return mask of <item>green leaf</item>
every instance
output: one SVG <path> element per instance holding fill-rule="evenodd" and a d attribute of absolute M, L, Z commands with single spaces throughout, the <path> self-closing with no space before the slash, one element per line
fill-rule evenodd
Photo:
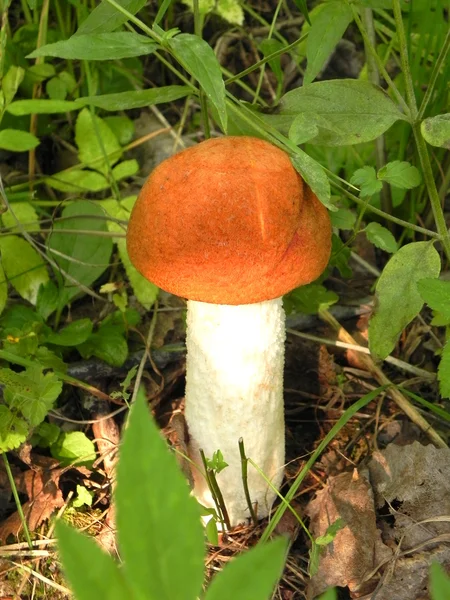
<path fill-rule="evenodd" d="M 326 592 L 319 597 L 318 600 L 338 600 L 338 598 L 337 593 L 335 588 L 329 588 Z"/>
<path fill-rule="evenodd" d="M 39 315 L 45 320 L 57 309 L 59 302 L 59 291 L 53 281 L 49 279 L 45 284 L 41 284 L 38 291 L 36 305 L 36 309 Z"/>
<path fill-rule="evenodd" d="M 376 171 L 374 167 L 370 166 L 365 166 L 355 171 L 349 182 L 360 187 L 360 197 L 369 197 L 381 191 L 382 187 L 382 182 L 377 179 Z"/>
<path fill-rule="evenodd" d="M 126 116 L 114 115 L 110 116 L 104 117 L 104 122 L 108 125 L 115 135 L 121 145 L 125 145 L 129 144 L 132 140 L 134 136 L 135 132 L 135 126 L 133 121 Z"/>
<path fill-rule="evenodd" d="M 340 275 L 345 278 L 349 278 L 352 277 L 352 270 L 348 264 L 351 254 L 350 250 L 341 240 L 337 235 L 333 233 L 332 236 L 332 247 L 331 256 L 329 262 L 329 267 L 336 267 L 339 271 Z"/>
<path fill-rule="evenodd" d="M 204 91 L 206 96 L 215 108 L 217 112 L 222 129 L 226 134 L 227 128 L 227 113 L 225 99 L 225 87 L 219 62 L 213 50 L 206 41 L 195 35 L 191 34 L 181 34 L 168 41 L 169 46 L 176 55 L 176 57 L 190 75 L 194 77 Z"/>
<path fill-rule="evenodd" d="M 4 129 L 0 131 L 0 149 L 1 149 L 13 152 L 26 152 L 38 146 L 41 141 L 36 137 L 28 132 L 14 129 Z"/>
<path fill-rule="evenodd" d="M 287 541 L 282 536 L 266 544 L 260 544 L 234 559 L 218 574 L 213 579 L 205 596 L 205 600 L 223 600 L 228 597 L 237 600 L 268 600 L 283 570 L 287 549 Z"/>
<path fill-rule="evenodd" d="M 1 89 L 3 92 L 5 105 L 10 104 L 16 94 L 19 87 L 24 78 L 25 70 L 21 67 L 15 66 L 11 66 L 6 73 L 1 81 Z"/>
<path fill-rule="evenodd" d="M 63 80 L 58 77 L 54 77 L 48 81 L 46 85 L 46 92 L 50 99 L 55 100 L 65 100 L 68 92 L 67 87 Z"/>
<path fill-rule="evenodd" d="M 17 233 L 18 231 L 17 219 L 25 231 L 35 231 L 39 229 L 39 219 L 35 209 L 29 202 L 14 202 L 11 207 L 14 214 L 14 216 L 10 209 L 1 215 L 4 227 L 10 228 L 12 232 Z"/>
<path fill-rule="evenodd" d="M 115 180 L 117 181 L 134 176 L 139 172 L 140 167 L 138 162 L 134 159 L 130 159 L 121 162 L 115 166 L 112 170 L 112 174 Z"/>
<path fill-rule="evenodd" d="M 25 421 L 10 411 L 8 407 L 4 405 L 0 405 L 0 451 L 5 452 L 19 447 L 26 439 L 29 432 L 29 426 Z"/>
<path fill-rule="evenodd" d="M 273 38 L 268 38 L 262 40 L 259 45 L 260 48 L 263 53 L 264 57 L 266 57 L 277 51 L 278 51 L 284 47 L 284 44 L 278 40 Z M 281 66 L 281 59 L 279 55 L 278 57 L 270 59 L 268 63 L 276 78 L 278 83 L 281 84 L 283 81 L 283 70 Z"/>
<path fill-rule="evenodd" d="M 443 398 L 450 398 L 450 341 L 447 342 L 442 352 L 441 358 L 438 370 L 438 378 L 440 385 L 440 393 Z"/>
<path fill-rule="evenodd" d="M 38 445 L 41 447 L 47 448 L 56 442 L 61 432 L 59 427 L 53 423 L 48 423 L 44 421 L 34 429 L 32 440 L 33 445 Z"/>
<path fill-rule="evenodd" d="M 132 32 L 117 32 L 113 33 L 104 33 L 84 35 L 75 35 L 68 39 L 51 44 L 45 45 L 37 49 L 27 56 L 27 58 L 36 58 L 42 56 L 50 56 L 73 60 L 85 60 L 92 61 L 115 60 L 151 54 L 157 49 L 157 44 L 148 37 Z"/>
<path fill-rule="evenodd" d="M 115 30 L 128 20 L 129 18 L 106 1 L 102 1 L 89 15 L 76 32 L 76 35 L 110 32 Z M 133 15 L 146 5 L 146 0 L 118 0 L 117 3 Z"/>
<path fill-rule="evenodd" d="M 75 102 L 60 100 L 38 99 L 32 99 L 30 100 L 18 100 L 13 102 L 7 107 L 7 111 L 14 116 L 21 116 L 33 114 L 50 114 L 65 113 L 79 109 L 79 105 Z"/>
<path fill-rule="evenodd" d="M 1 263 L 7 278 L 22 298 L 34 304 L 36 303 L 38 291 L 41 284 L 45 284 L 49 278 L 48 273 L 42 258 L 27 241 L 17 236 L 0 237 L 0 243 Z"/>
<path fill-rule="evenodd" d="M 327 176 L 322 166 L 307 154 L 299 149 L 295 154 L 291 156 L 291 161 L 294 167 L 300 174 L 325 207 L 332 211 L 336 211 L 337 207 L 332 203 L 331 198 L 330 184 Z"/>
<path fill-rule="evenodd" d="M 87 341 L 82 344 L 78 345 L 78 350 L 84 358 L 88 358 L 95 356 L 114 366 L 121 367 L 128 356 L 128 346 L 121 327 L 107 324 L 108 325 L 102 325 L 96 333 L 91 334 Z"/>
<path fill-rule="evenodd" d="M 103 551 L 96 541 L 70 527 L 60 520 L 56 524 L 56 534 L 58 538 L 58 546 L 64 572 L 75 595 L 78 600 L 122 600 L 127 599 L 132 600 L 133 597 L 125 581 L 123 573 L 110 555 Z"/>
<path fill-rule="evenodd" d="M 344 519 L 339 518 L 331 524 L 327 529 L 324 535 L 320 536 L 315 539 L 315 543 L 320 546 L 326 546 L 333 542 L 338 532 L 343 529 L 346 525 Z"/>
<path fill-rule="evenodd" d="M 80 111 L 76 122 L 75 133 L 75 138 L 78 148 L 78 155 L 81 162 L 96 170 L 106 174 L 110 165 L 114 164 L 120 157 L 123 151 L 115 135 L 105 122 L 99 117 L 93 114 L 87 107 Z M 105 153 L 108 157 L 107 162 L 104 157 Z"/>
<path fill-rule="evenodd" d="M 119 111 L 145 107 L 157 104 L 172 102 L 193 93 L 192 89 L 187 86 L 174 85 L 163 87 L 144 90 L 129 91 L 111 94 L 83 97 L 76 100 L 79 105 L 91 105 L 109 111 Z"/>
<path fill-rule="evenodd" d="M 316 314 L 321 310 L 327 309 L 338 301 L 339 297 L 335 292 L 328 290 L 320 284 L 314 283 L 299 287 L 285 296 L 283 300 L 287 314 L 295 313 Z"/>
<path fill-rule="evenodd" d="M 293 143 L 297 145 L 302 144 L 314 138 L 319 134 L 319 130 L 317 120 L 311 115 L 299 114 L 294 119 L 289 129 L 288 136 Z"/>
<path fill-rule="evenodd" d="M 316 77 L 322 69 L 349 25 L 353 19 L 352 12 L 347 4 L 339 1 L 332 1 L 327 3 L 314 20 L 308 34 L 307 45 L 307 67 L 304 77 L 304 85 L 310 84 Z"/>
<path fill-rule="evenodd" d="M 0 314 L 2 313 L 5 308 L 8 296 L 8 288 L 6 278 L 1 261 L 0 262 Z"/>
<path fill-rule="evenodd" d="M 425 119 L 421 124 L 421 132 L 423 137 L 429 145 L 450 149 L 450 112 Z"/>
<path fill-rule="evenodd" d="M 106 189 L 110 187 L 110 184 L 106 178 L 101 174 L 93 171 L 77 169 L 60 172 L 45 179 L 45 183 L 54 189 L 64 192 L 83 194 L 87 192 L 98 192 Z"/>
<path fill-rule="evenodd" d="M 366 236 L 369 242 L 373 244 L 377 247 L 389 253 L 395 253 L 398 249 L 398 245 L 392 233 L 386 228 L 375 222 L 369 223 L 365 229 Z"/>
<path fill-rule="evenodd" d="M 84 506 L 92 506 L 93 494 L 87 490 L 85 486 L 77 485 L 76 489 L 77 493 L 77 497 L 75 499 L 72 503 L 72 507 L 78 508 Z"/>
<path fill-rule="evenodd" d="M 29 367 L 24 371 L 16 373 L 8 369 L 0 369 L 0 381 L 5 384 L 4 394 L 4 398 L 9 407 L 19 410 L 32 427 L 39 425 L 45 418 L 60 394 L 62 390 L 62 383 L 52 372 L 48 372 L 44 375 L 41 366 L 35 366 Z"/>
<path fill-rule="evenodd" d="M 46 336 L 45 341 L 52 344 L 69 347 L 79 345 L 88 339 L 92 331 L 93 325 L 91 320 L 87 318 L 80 319 L 71 323 L 60 331 L 56 333 L 52 332 Z"/>
<path fill-rule="evenodd" d="M 306 20 L 306 21 L 310 26 L 312 25 L 309 14 L 307 5 L 306 0 L 294 0 L 295 4 L 299 10 L 304 16 Z"/>
<path fill-rule="evenodd" d="M 330 215 L 332 226 L 337 228 L 341 230 L 352 230 L 356 222 L 356 216 L 354 212 L 349 209 L 345 208 L 339 208 L 336 212 L 332 212 Z"/>
<path fill-rule="evenodd" d="M 418 290 L 423 300 L 435 311 L 442 314 L 441 315 L 446 319 L 450 320 L 450 281 L 445 281 L 437 279 L 432 279 L 426 278 L 418 281 Z"/>
<path fill-rule="evenodd" d="M 95 447 L 92 441 L 88 439 L 84 433 L 80 431 L 74 431 L 70 432 L 62 432 L 56 443 L 51 446 L 51 453 L 53 457 L 59 460 L 62 466 L 67 466 L 76 462 L 77 465 L 84 465 L 91 467 L 93 462 L 96 458 Z"/>
<path fill-rule="evenodd" d="M 395 121 L 406 118 L 398 109 L 396 105 L 382 89 L 365 80 L 341 79 L 313 83 L 287 92 L 281 101 L 279 115 L 294 118 L 301 113 L 307 116 L 312 114 L 324 119 L 331 127 L 326 129 L 319 121 L 319 134 L 311 143 L 330 146 L 347 145 L 360 143 L 373 140 L 384 133 Z"/>
<path fill-rule="evenodd" d="M 436 562 L 432 562 L 430 569 L 430 589 L 432 597 L 432 600 L 447 600 L 450 596 L 450 579 L 448 575 L 440 564 Z"/>
<path fill-rule="evenodd" d="M 99 237 L 77 233 L 58 233 L 58 229 L 65 229 L 107 231 L 106 222 L 101 218 L 106 215 L 99 206 L 87 201 L 78 200 L 64 208 L 61 215 L 69 219 L 54 223 L 53 231 L 47 242 L 49 253 L 63 271 L 85 286 L 90 286 L 108 267 L 112 251 L 112 240 L 107 237 Z M 79 287 L 67 280 L 63 287 L 60 298 L 60 307 L 64 305 L 80 292 Z"/>
<path fill-rule="evenodd" d="M 427 277 L 438 278 L 441 266 L 439 255 L 431 242 L 417 242 L 405 245 L 396 252 L 386 265 L 377 283 L 375 312 L 370 321 L 369 328 L 369 346 L 372 354 L 382 359 L 386 358 L 393 350 L 402 331 L 419 313 L 423 305 L 423 300 L 418 292 L 417 282 Z"/>
<path fill-rule="evenodd" d="M 378 173 L 378 178 L 398 188 L 405 189 L 411 189 L 420 185 L 422 178 L 418 169 L 410 164 L 409 162 L 396 160 L 389 163 L 380 169 Z"/>
<path fill-rule="evenodd" d="M 116 500 L 119 544 L 126 574 L 138 598 L 154 598 L 160 600 L 192 600 L 200 595 L 203 581 L 204 540 L 198 504 L 190 495 L 186 482 L 178 467 L 175 457 L 169 451 L 149 413 L 144 392 L 142 387 L 129 417 L 128 426 L 125 430 L 117 470 L 117 481 Z"/>

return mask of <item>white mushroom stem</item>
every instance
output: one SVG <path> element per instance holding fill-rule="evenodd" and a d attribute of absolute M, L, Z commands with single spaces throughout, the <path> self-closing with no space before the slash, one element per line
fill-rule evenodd
<path fill-rule="evenodd" d="M 189 301 L 187 316 L 187 370 L 185 415 L 189 433 L 191 457 L 204 472 L 199 452 L 202 448 L 208 459 L 219 449 L 228 465 L 217 477 L 232 526 L 245 521 L 250 517 L 243 486 L 238 441 L 243 438 L 247 457 L 253 460 L 278 490 L 282 480 L 285 450 L 284 429 L 283 381 L 285 329 L 285 317 L 281 298 L 256 304 L 233 306 Z M 267 517 L 276 495 L 255 468 L 248 464 L 248 485 L 252 502 L 259 518 Z M 202 505 L 214 507 L 212 496 L 204 478 L 194 469 L 195 486 L 194 493 Z"/>

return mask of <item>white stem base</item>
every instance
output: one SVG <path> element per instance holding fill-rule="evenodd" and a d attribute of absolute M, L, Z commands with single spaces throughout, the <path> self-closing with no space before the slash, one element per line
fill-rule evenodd
<path fill-rule="evenodd" d="M 285 317 L 281 299 L 241 306 L 216 305 L 194 301 L 188 301 L 187 328 L 186 419 L 190 438 L 190 456 L 204 472 L 199 452 L 202 448 L 207 458 L 212 458 L 213 453 L 220 449 L 228 466 L 217 477 L 232 526 L 246 521 L 250 516 L 243 488 L 238 440 L 243 437 L 247 457 L 253 460 L 277 489 L 282 484 L 284 460 L 284 420 L 283 385 Z M 248 483 L 251 499 L 259 519 L 268 515 L 276 495 L 253 466 L 248 464 Z M 194 469 L 195 495 L 204 506 L 215 507 L 210 492 L 203 476 Z"/>

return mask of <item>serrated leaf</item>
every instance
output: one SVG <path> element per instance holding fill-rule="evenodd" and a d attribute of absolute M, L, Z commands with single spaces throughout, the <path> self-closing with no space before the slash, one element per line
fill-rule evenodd
<path fill-rule="evenodd" d="M 366 236 L 369 242 L 370 242 L 382 250 L 389 253 L 395 253 L 398 249 L 398 245 L 393 235 L 389 230 L 378 223 L 374 222 L 369 223 L 365 229 Z"/>
<path fill-rule="evenodd" d="M 88 358 L 95 356 L 114 366 L 121 367 L 128 357 L 128 346 L 121 328 L 108 324 L 100 327 L 97 332 L 91 334 L 89 338 L 82 344 L 78 345 L 78 350 L 84 358 Z"/>
<path fill-rule="evenodd" d="M 1 263 L 7 278 L 11 284 L 21 297 L 33 304 L 36 303 L 38 291 L 41 284 L 45 284 L 49 280 L 49 276 L 44 262 L 41 257 L 27 241 L 17 236 L 0 237 L 0 243 Z"/>
<path fill-rule="evenodd" d="M 128 20 L 128 17 L 106 1 L 102 1 L 89 15 L 82 23 L 75 35 L 100 33 L 113 31 L 119 27 Z M 139 10 L 145 6 L 147 0 L 118 0 L 118 4 L 131 14 L 136 14 Z"/>
<path fill-rule="evenodd" d="M 376 171 L 374 167 L 369 166 L 365 166 L 355 171 L 349 182 L 360 187 L 360 197 L 369 197 L 381 191 L 382 187 L 382 182 L 377 179 Z"/>
<path fill-rule="evenodd" d="M 332 212 L 330 215 L 332 226 L 342 230 L 352 230 L 356 222 L 356 216 L 354 212 L 349 209 L 343 208 L 339 208 L 336 212 Z"/>
<path fill-rule="evenodd" d="M 181 63 L 188 73 L 196 79 L 203 90 L 208 99 L 216 109 L 222 129 L 226 134 L 227 128 L 227 113 L 225 99 L 225 87 L 219 62 L 213 50 L 209 44 L 201 38 L 192 34 L 181 34 L 168 41 L 169 46 L 176 55 L 177 60 Z"/>
<path fill-rule="evenodd" d="M 426 303 L 435 311 L 441 314 L 444 319 L 450 320 L 450 281 L 446 281 L 435 279 L 426 278 L 418 281 L 418 289 L 421 296 Z"/>
<path fill-rule="evenodd" d="M 160 600 L 192 600 L 200 595 L 203 581 L 204 537 L 198 504 L 190 495 L 185 479 L 178 467 L 175 457 L 168 449 L 149 413 L 144 392 L 141 388 L 131 412 L 122 443 L 117 472 L 116 506 L 119 543 L 124 564 L 124 571 L 138 598 L 156 598 Z"/>
<path fill-rule="evenodd" d="M 327 290 L 324 286 L 314 283 L 299 287 L 284 297 L 283 301 L 286 309 L 287 314 L 293 313 L 316 314 L 321 310 L 327 309 L 338 301 L 339 297 L 334 291 Z"/>
<path fill-rule="evenodd" d="M 139 163 L 134 159 L 128 159 L 130 160 L 123 161 L 116 165 L 112 170 L 112 174 L 115 180 L 119 181 L 123 179 L 131 177 L 137 174 L 139 170 Z"/>
<path fill-rule="evenodd" d="M 330 146 L 347 145 L 360 143 L 373 140 L 384 133 L 394 122 L 405 117 L 386 93 L 380 88 L 367 81 L 350 79 L 339 79 L 313 83 L 293 90 L 284 95 L 280 103 L 279 117 L 285 117 L 284 127 L 288 129 L 293 119 L 300 114 L 308 115 L 313 114 L 325 119 L 329 127 L 319 127 L 319 135 L 313 139 L 311 143 Z"/>
<path fill-rule="evenodd" d="M 47 335 L 44 342 L 67 347 L 76 346 L 87 340 L 91 333 L 93 328 L 92 320 L 85 318 L 74 321 L 62 329 L 58 332 L 52 332 Z"/>
<path fill-rule="evenodd" d="M 72 503 L 72 507 L 78 508 L 84 506 L 92 506 L 93 494 L 87 490 L 85 486 L 77 485 L 76 491 L 78 495 Z"/>
<path fill-rule="evenodd" d="M 383 181 L 385 181 L 391 185 L 403 189 L 411 189 L 420 185 L 422 178 L 418 169 L 410 164 L 409 162 L 396 160 L 389 163 L 380 169 L 378 173 L 378 178 Z"/>
<path fill-rule="evenodd" d="M 51 446 L 51 454 L 61 462 L 62 466 L 67 466 L 76 462 L 79 465 L 84 465 L 91 466 L 96 457 L 95 447 L 92 441 L 88 439 L 84 433 L 80 431 L 74 431 L 70 432 L 62 432 L 56 443 Z"/>
<path fill-rule="evenodd" d="M 423 300 L 418 292 L 417 282 L 427 277 L 435 278 L 439 276 L 441 265 L 439 255 L 431 242 L 417 242 L 405 245 L 396 252 L 386 265 L 378 281 L 376 289 L 376 308 L 369 325 L 369 346 L 371 353 L 382 359 L 386 358 L 393 350 L 402 331 L 419 313 L 423 305 Z"/>
<path fill-rule="evenodd" d="M 105 122 L 99 117 L 91 113 L 89 109 L 85 108 L 80 111 L 76 122 L 75 133 L 75 138 L 78 148 L 78 152 L 79 160 L 91 168 L 104 174 L 108 172 L 108 165 L 111 166 L 121 157 L 123 151 L 115 135 Z M 108 157 L 105 161 L 105 153 Z"/>
<path fill-rule="evenodd" d="M 38 146 L 41 141 L 36 137 L 28 132 L 14 129 L 4 129 L 0 131 L 0 149 L 6 150 L 12 152 L 26 152 Z"/>
<path fill-rule="evenodd" d="M 123 573 L 110 555 L 103 551 L 98 543 L 93 539 L 75 530 L 59 520 L 55 529 L 58 540 L 59 553 L 62 560 L 64 572 L 78 600 L 119 600 L 132 599 L 132 595 L 125 581 Z"/>
<path fill-rule="evenodd" d="M 49 254 L 63 271 L 85 286 L 90 286 L 108 267 L 112 251 L 112 240 L 108 237 L 89 235 L 85 235 L 78 233 L 58 233 L 58 229 L 63 229 L 107 231 L 107 226 L 104 218 L 105 214 L 99 206 L 90 202 L 80 200 L 64 208 L 61 215 L 69 219 L 54 223 L 53 231 L 49 238 L 47 243 Z M 61 282 L 62 288 L 60 298 L 60 306 L 63 306 L 75 296 L 80 293 L 80 289 L 73 283 L 69 281 Z"/>
<path fill-rule="evenodd" d="M 314 193 L 326 208 L 332 211 L 336 211 L 337 207 L 332 203 L 330 185 L 328 178 L 322 166 L 307 154 L 299 149 L 295 155 L 291 156 L 291 161 L 294 167 L 300 174 Z"/>
<path fill-rule="evenodd" d="M 45 179 L 45 183 L 54 189 L 64 192 L 82 194 L 89 192 L 98 192 L 109 188 L 110 184 L 104 175 L 93 171 L 87 170 L 75 169 L 73 170 L 60 172 Z"/>
<path fill-rule="evenodd" d="M 28 100 L 18 100 L 13 102 L 7 107 L 7 111 L 14 116 L 23 116 L 33 114 L 53 114 L 64 113 L 79 109 L 79 105 L 75 102 L 62 100 L 32 99 Z"/>
<path fill-rule="evenodd" d="M 29 426 L 25 421 L 10 411 L 8 407 L 4 405 L 0 405 L 0 452 L 6 452 L 19 447 L 26 439 L 29 432 Z"/>
<path fill-rule="evenodd" d="M 134 136 L 135 132 L 135 125 L 132 119 L 131 119 L 126 116 L 116 115 L 111 116 L 107 116 L 103 118 L 105 123 L 107 124 L 116 136 L 122 146 L 129 144 L 132 140 Z"/>
<path fill-rule="evenodd" d="M 49 56 L 63 58 L 73 60 L 87 60 L 92 61 L 115 60 L 151 54 L 158 48 L 157 44 L 148 37 L 132 32 L 117 32 L 113 33 L 104 33 L 84 35 L 75 35 L 68 39 L 54 43 L 45 45 L 33 51 L 27 58 L 36 58 L 42 56 Z"/>
<path fill-rule="evenodd" d="M 205 596 L 205 600 L 222 600 L 226 598 L 233 598 L 233 600 L 268 600 L 283 570 L 287 549 L 286 539 L 279 537 L 273 541 L 262 545 L 260 544 L 231 561 L 222 571 L 213 578 Z M 249 577 L 251 573 L 258 573 L 257 577 Z"/>
<path fill-rule="evenodd" d="M 438 369 L 438 379 L 440 386 L 440 393 L 443 398 L 450 398 L 450 341 L 447 342 L 442 352 L 441 358 Z"/>
<path fill-rule="evenodd" d="M 156 104 L 168 103 L 184 97 L 192 93 L 192 89 L 187 86 L 172 85 L 164 87 L 141 90 L 129 91 L 111 94 L 83 97 L 76 100 L 80 106 L 85 105 L 91 105 L 109 111 L 115 111 L 126 110 L 145 107 Z"/>
<path fill-rule="evenodd" d="M 429 145 L 450 149 L 450 112 L 425 119 L 421 124 L 421 132 L 423 137 Z"/>
<path fill-rule="evenodd" d="M 316 77 L 322 69 L 349 25 L 353 19 L 352 12 L 347 4 L 337 1 L 332 1 L 327 3 L 314 20 L 308 34 L 307 45 L 307 66 L 304 77 L 304 85 L 310 84 Z"/>

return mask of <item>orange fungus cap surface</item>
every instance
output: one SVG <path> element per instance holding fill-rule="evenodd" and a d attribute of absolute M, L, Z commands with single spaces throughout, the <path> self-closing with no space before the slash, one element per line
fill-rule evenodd
<path fill-rule="evenodd" d="M 179 153 L 161 163 L 151 174 L 144 185 L 131 214 L 127 236 L 127 247 L 131 261 L 142 275 L 166 291 L 188 299 L 217 304 L 250 304 L 279 297 L 299 286 L 311 282 L 321 274 L 327 265 L 331 248 L 331 225 L 327 211 L 294 169 L 287 154 L 270 143 L 252 137 L 224 137 L 206 141 Z"/>

